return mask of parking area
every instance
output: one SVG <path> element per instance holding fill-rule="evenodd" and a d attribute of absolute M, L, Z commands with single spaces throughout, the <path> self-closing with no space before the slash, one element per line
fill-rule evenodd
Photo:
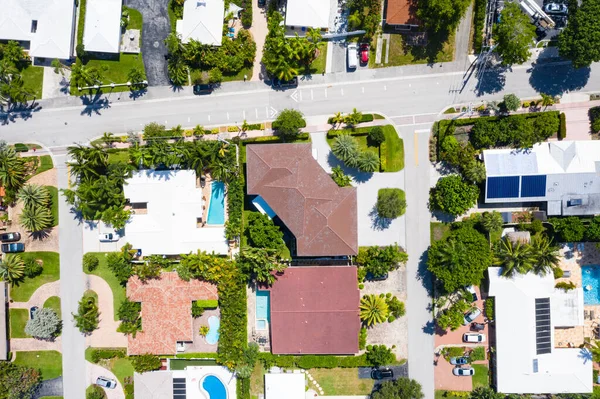
<path fill-rule="evenodd" d="M 341 40 L 333 41 L 331 46 L 332 54 L 332 65 L 331 72 L 334 73 L 352 73 L 358 70 L 363 69 L 368 69 L 368 62 L 361 62 L 360 58 L 361 56 L 360 48 L 360 44 L 357 44 L 358 57 L 357 64 L 356 68 L 348 68 L 348 63 L 347 48 L 348 42 Z M 368 50 L 366 54 L 369 54 Z"/>
<path fill-rule="evenodd" d="M 109 242 L 101 242 L 99 238 L 100 234 L 107 233 L 115 233 L 113 228 L 108 226 L 102 222 L 98 222 L 84 221 L 83 238 L 83 253 L 92 252 L 111 252 L 118 251 L 127 243 L 127 239 L 121 233 L 118 240 Z"/>

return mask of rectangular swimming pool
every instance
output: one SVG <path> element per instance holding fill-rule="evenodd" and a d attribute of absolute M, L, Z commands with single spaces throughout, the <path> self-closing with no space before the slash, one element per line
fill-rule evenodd
<path fill-rule="evenodd" d="M 257 330 L 264 330 L 268 329 L 268 325 L 270 322 L 270 292 L 263 290 L 257 290 L 256 295 L 256 325 Z"/>
<path fill-rule="evenodd" d="M 207 224 L 212 225 L 223 225 L 225 222 L 225 186 L 223 182 L 217 181 L 211 181 L 211 194 L 210 201 L 207 218 Z"/>
<path fill-rule="evenodd" d="M 590 265 L 581 267 L 582 277 L 582 283 L 584 294 L 584 304 L 589 305 L 596 305 L 600 304 L 600 265 Z"/>

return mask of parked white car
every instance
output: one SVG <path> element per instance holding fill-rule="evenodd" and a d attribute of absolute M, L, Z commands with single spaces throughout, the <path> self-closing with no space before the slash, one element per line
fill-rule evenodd
<path fill-rule="evenodd" d="M 478 317 L 481 315 L 481 310 L 477 308 L 474 308 L 469 312 L 464 315 L 463 325 L 467 325 L 472 322 Z"/>
<path fill-rule="evenodd" d="M 479 343 L 486 342 L 486 338 L 485 334 L 477 333 L 466 333 L 464 334 L 463 335 L 463 342 L 472 343 Z"/>
<path fill-rule="evenodd" d="M 474 368 L 473 368 L 469 366 L 465 367 L 455 367 L 453 370 L 453 374 L 456 376 L 473 376 L 475 373 Z"/>
<path fill-rule="evenodd" d="M 107 377 L 99 376 L 96 381 L 96 385 L 100 386 L 105 388 L 112 389 L 116 388 L 117 385 L 115 380 Z"/>
<path fill-rule="evenodd" d="M 357 68 L 358 60 L 358 48 L 356 43 L 351 43 L 347 45 L 347 50 L 348 68 L 351 69 L 355 69 Z"/>
<path fill-rule="evenodd" d="M 120 236 L 118 234 L 114 233 L 103 233 L 99 234 L 99 241 L 102 242 L 115 242 L 119 240 L 120 238 Z"/>

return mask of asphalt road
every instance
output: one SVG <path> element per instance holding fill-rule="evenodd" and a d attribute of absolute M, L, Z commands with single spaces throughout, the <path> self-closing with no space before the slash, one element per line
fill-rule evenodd
<path fill-rule="evenodd" d="M 331 74 L 323 84 L 316 80 L 302 83 L 298 90 L 274 91 L 264 86 L 234 86 L 253 89 L 229 93 L 226 89 L 208 96 L 193 96 L 187 91 L 171 94 L 167 97 L 130 100 L 124 96 L 120 101 L 116 94 L 84 106 L 79 104 L 57 109 L 40 101 L 40 109 L 22 117 L 13 113 L 0 126 L 0 137 L 9 141 L 36 141 L 51 146 L 67 145 L 76 142 L 84 142 L 105 132 L 120 133 L 140 130 L 149 122 L 163 123 L 170 127 L 180 124 L 184 127 L 241 123 L 245 119 L 250 122 L 272 119 L 284 108 L 297 108 L 307 116 L 330 115 L 339 111 L 347 112 L 356 107 L 362 111 L 379 111 L 392 117 L 438 113 L 446 106 L 456 103 L 467 103 L 480 100 L 498 100 L 506 93 L 513 93 L 521 97 L 535 96 L 537 92 L 556 94 L 577 90 L 600 91 L 600 79 L 590 79 L 590 69 L 574 70 L 567 65 L 553 64 L 536 67 L 531 74 L 523 66 L 504 73 L 492 72 L 485 74 L 483 83 L 477 88 L 477 76 L 472 76 L 463 89 L 463 71 L 442 72 L 450 69 L 436 66 L 432 68 L 422 67 L 426 74 L 403 76 L 401 69 L 392 68 L 351 74 Z M 593 65 L 592 70 L 599 74 L 600 65 Z M 351 79 L 336 83 L 337 79 Z"/>

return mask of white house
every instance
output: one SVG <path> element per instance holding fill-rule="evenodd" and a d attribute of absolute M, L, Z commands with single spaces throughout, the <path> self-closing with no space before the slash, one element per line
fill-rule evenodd
<path fill-rule="evenodd" d="M 502 268 L 488 268 L 490 282 L 489 295 L 495 297 L 496 357 L 496 381 L 498 391 L 503 393 L 530 394 L 591 393 L 593 389 L 593 364 L 590 353 L 587 349 L 577 348 L 557 348 L 554 336 L 554 328 L 565 328 L 583 325 L 583 289 L 578 288 L 566 292 L 555 288 L 555 282 L 552 273 L 545 276 L 540 276 L 530 273 L 507 278 L 501 275 Z"/>
<path fill-rule="evenodd" d="M 161 171 L 144 170 L 134 173 L 124 186 L 124 196 L 128 199 L 134 213 L 125 227 L 125 239 L 136 249 L 141 249 L 143 255 L 157 254 L 164 255 L 175 255 L 184 254 L 200 250 L 222 254 L 228 254 L 228 242 L 225 237 L 225 230 L 223 225 L 208 226 L 202 227 L 203 207 L 209 205 L 203 200 L 202 189 L 197 185 L 195 171 L 191 170 Z M 218 211 L 218 204 L 213 207 Z"/>
<path fill-rule="evenodd" d="M 20 42 L 33 58 L 62 59 L 69 59 L 73 56 L 75 17 L 75 4 L 73 0 L 0 0 L 0 40 L 12 40 Z"/>
<path fill-rule="evenodd" d="M 327 0 L 287 0 L 287 3 L 285 15 L 285 25 L 289 27 L 301 28 L 304 27 L 309 27 L 321 29 L 328 29 L 330 23 L 331 5 L 331 1 Z"/>
<path fill-rule="evenodd" d="M 122 0 L 87 0 L 83 41 L 85 51 L 89 52 L 108 53 L 119 53 L 121 32 L 121 28 L 120 24 L 122 12 Z"/>
<path fill-rule="evenodd" d="M 183 43 L 187 43 L 192 39 L 204 44 L 216 46 L 220 46 L 222 42 L 224 18 L 224 0 L 186 0 L 184 4 L 183 15 L 183 19 L 176 21 L 176 31 L 181 37 Z"/>
<path fill-rule="evenodd" d="M 268 373 L 264 375 L 265 385 L 265 399 L 304 399 L 306 394 L 306 383 L 305 374 L 300 372 L 300 370 L 296 370 L 292 373 Z"/>
<path fill-rule="evenodd" d="M 501 149 L 487 150 L 483 152 L 486 170 L 486 180 L 485 203 L 521 203 L 540 202 L 547 203 L 547 215 L 592 215 L 600 213 L 600 141 L 562 141 L 560 142 L 547 142 L 536 144 L 530 149 Z"/>

